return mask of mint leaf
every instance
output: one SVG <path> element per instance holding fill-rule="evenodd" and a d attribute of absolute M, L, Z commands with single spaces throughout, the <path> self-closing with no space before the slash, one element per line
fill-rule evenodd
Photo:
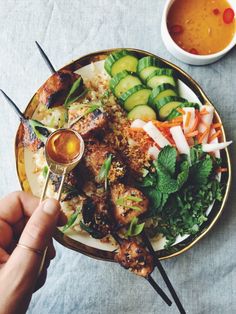
<path fill-rule="evenodd" d="M 175 148 L 170 146 L 165 146 L 160 152 L 158 156 L 157 163 L 154 164 L 157 165 L 157 168 L 162 171 L 162 172 L 171 176 L 173 176 L 175 172 L 176 164 L 177 152 Z"/>
<path fill-rule="evenodd" d="M 177 180 L 171 178 L 166 175 L 162 174 L 159 174 L 159 181 L 157 187 L 162 193 L 166 193 L 169 194 L 176 192 L 178 189 L 179 188 Z"/>
<path fill-rule="evenodd" d="M 146 193 L 150 201 L 151 213 L 155 215 L 159 210 L 160 212 L 168 199 L 169 195 L 170 194 L 160 192 L 158 189 L 150 188 L 151 189 L 147 189 Z"/>
<path fill-rule="evenodd" d="M 207 183 L 208 178 L 211 173 L 213 167 L 213 163 L 211 158 L 210 155 L 206 155 L 205 159 L 201 160 L 195 164 L 191 167 L 191 177 L 194 182 L 199 185 L 203 185 Z"/>
<path fill-rule="evenodd" d="M 178 174 L 177 178 L 178 188 L 180 189 L 187 180 L 189 175 L 189 165 L 188 161 L 183 161 L 180 166 L 180 168 L 181 172 Z"/>

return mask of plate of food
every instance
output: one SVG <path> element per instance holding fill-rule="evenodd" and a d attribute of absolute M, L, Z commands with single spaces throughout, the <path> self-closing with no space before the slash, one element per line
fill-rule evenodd
<path fill-rule="evenodd" d="M 115 232 L 122 240 L 138 239 L 143 232 L 148 235 L 159 258 L 164 259 L 183 253 L 194 245 L 213 227 L 223 210 L 228 196 L 231 178 L 231 165 L 227 146 L 232 143 L 227 141 L 222 122 L 217 110 L 196 82 L 182 70 L 173 64 L 148 52 L 129 48 L 95 52 L 82 57 L 70 63 L 52 75 L 39 89 L 32 98 L 25 111 L 23 120 L 17 132 L 15 148 L 18 176 L 23 190 L 32 192 L 36 197 L 41 195 L 48 168 L 45 157 L 44 146 L 48 136 L 57 129 L 70 128 L 82 135 L 85 145 L 83 158 L 76 168 L 68 175 L 63 187 L 61 207 L 68 218 L 67 225 L 56 230 L 55 239 L 63 245 L 69 248 L 95 258 L 110 261 L 117 261 L 117 243 L 113 236 Z M 60 177 L 51 174 L 47 196 L 54 197 L 60 185 Z M 68 149 L 74 144 L 68 141 Z"/>

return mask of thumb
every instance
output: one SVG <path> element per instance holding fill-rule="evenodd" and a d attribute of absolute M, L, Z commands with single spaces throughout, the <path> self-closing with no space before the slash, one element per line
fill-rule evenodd
<path fill-rule="evenodd" d="M 37 250 L 44 251 L 52 237 L 54 231 L 56 227 L 60 212 L 60 206 L 59 202 L 53 199 L 48 199 L 41 203 L 36 209 L 28 221 L 23 231 L 19 240 L 19 243 L 27 247 Z M 37 280 L 38 274 L 42 259 L 42 255 L 38 254 L 35 252 L 24 248 L 20 246 L 17 246 L 11 255 L 6 265 L 8 275 L 13 276 L 12 280 L 15 284 L 15 288 L 20 288 L 21 293 L 25 293 L 33 290 Z"/>

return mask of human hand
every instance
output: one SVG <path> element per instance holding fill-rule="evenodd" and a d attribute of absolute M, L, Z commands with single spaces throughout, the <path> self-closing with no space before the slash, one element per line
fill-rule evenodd
<path fill-rule="evenodd" d="M 14 192 L 0 200 L 0 295 L 0 314 L 13 313 L 25 313 L 33 293 L 43 285 L 46 279 L 48 267 L 51 259 L 55 258 L 55 251 L 52 241 L 52 235 L 57 225 L 64 225 L 66 222 L 66 218 L 60 211 L 60 205 L 56 200 L 50 199 L 39 204 L 39 199 L 25 192 Z M 38 275 L 42 259 L 42 254 L 47 246 L 48 248 L 45 263 L 41 275 Z M 17 242 L 24 246 L 17 246 Z"/>

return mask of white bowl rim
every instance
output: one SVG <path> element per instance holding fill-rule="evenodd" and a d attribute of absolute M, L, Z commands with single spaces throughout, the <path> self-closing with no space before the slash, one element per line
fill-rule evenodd
<path fill-rule="evenodd" d="M 170 8 L 173 2 L 178 0 L 168 0 L 165 5 L 162 17 L 162 27 L 164 27 L 168 35 L 169 39 L 174 47 L 176 49 L 181 53 L 187 57 L 190 57 L 195 60 L 208 60 L 210 61 L 212 59 L 219 58 L 224 55 L 232 49 L 236 44 L 236 31 L 234 36 L 230 42 L 224 49 L 212 54 L 204 55 L 199 55 L 190 53 L 178 46 L 172 38 L 169 32 L 167 25 L 167 16 Z M 234 8 L 234 12 L 236 7 Z M 231 2 L 230 5 L 232 6 Z"/>

